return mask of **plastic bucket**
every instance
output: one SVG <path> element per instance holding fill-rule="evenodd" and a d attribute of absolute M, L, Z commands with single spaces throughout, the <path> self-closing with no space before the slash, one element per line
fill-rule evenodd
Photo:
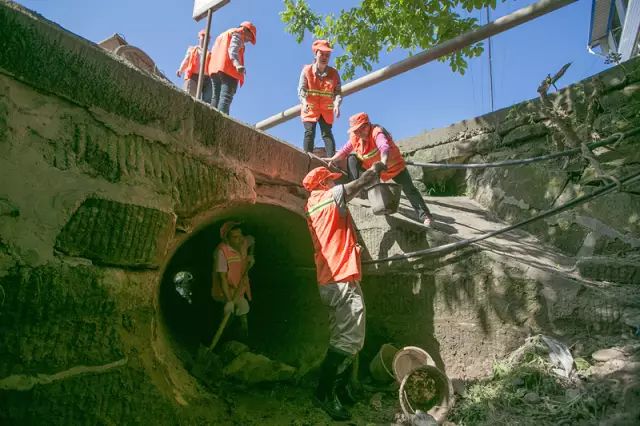
<path fill-rule="evenodd" d="M 399 394 L 400 405 L 404 414 L 407 418 L 412 418 L 415 414 L 417 409 L 429 414 L 440 424 L 444 421 L 449 410 L 453 403 L 453 389 L 451 383 L 446 375 L 440 370 L 434 366 L 428 365 L 423 365 L 414 369 L 405 376 L 400 385 Z"/>
<path fill-rule="evenodd" d="M 369 365 L 370 372 L 373 379 L 380 382 L 388 382 L 393 380 L 394 376 L 392 364 L 395 355 L 399 350 L 391 344 L 383 344 L 378 352 Z"/>
<path fill-rule="evenodd" d="M 394 183 L 380 183 L 375 184 L 367 189 L 367 195 L 374 215 L 383 215 L 395 213 L 399 206 L 401 194 L 401 185 Z"/>
<path fill-rule="evenodd" d="M 430 355 L 421 348 L 413 346 L 407 346 L 396 353 L 393 360 L 393 371 L 398 382 L 401 383 L 405 376 L 418 367 L 425 365 L 435 366 L 435 363 Z"/>

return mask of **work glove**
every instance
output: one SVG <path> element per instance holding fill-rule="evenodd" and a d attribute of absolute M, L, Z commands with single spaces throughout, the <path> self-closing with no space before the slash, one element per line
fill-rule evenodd
<path fill-rule="evenodd" d="M 380 161 L 379 161 L 375 163 L 374 163 L 372 167 L 375 172 L 378 173 L 378 174 L 387 169 L 387 165 Z"/>
<path fill-rule="evenodd" d="M 253 255 L 249 255 L 247 258 L 247 268 L 250 269 L 255 265 L 255 259 Z"/>
<path fill-rule="evenodd" d="M 335 107 L 334 105 L 333 112 L 334 115 L 337 119 L 340 115 L 340 107 L 336 105 Z"/>
<path fill-rule="evenodd" d="M 233 301 L 228 301 L 225 303 L 224 310 L 224 314 L 227 315 L 233 314 L 235 310 L 235 305 Z"/>
<path fill-rule="evenodd" d="M 236 68 L 239 73 L 244 74 L 246 71 L 245 67 L 242 65 L 237 65 Z"/>

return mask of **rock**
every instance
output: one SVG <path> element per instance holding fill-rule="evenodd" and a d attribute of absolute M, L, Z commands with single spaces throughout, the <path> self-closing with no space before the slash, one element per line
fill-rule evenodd
<path fill-rule="evenodd" d="M 508 133 L 504 138 L 502 142 L 502 146 L 511 146 L 515 145 L 546 135 L 548 131 L 547 127 L 541 123 L 536 123 L 534 124 L 529 124 L 517 127 Z"/>
<path fill-rule="evenodd" d="M 221 345 L 220 351 L 220 355 L 222 359 L 223 363 L 227 364 L 236 358 L 241 354 L 248 351 L 249 347 L 245 344 L 238 341 L 229 341 Z"/>
<path fill-rule="evenodd" d="M 527 392 L 529 393 L 525 394 L 523 398 L 525 402 L 532 404 L 535 404 L 539 402 L 540 400 L 540 398 L 537 393 L 533 392 Z"/>
<path fill-rule="evenodd" d="M 296 372 L 295 368 L 277 361 L 271 360 L 267 357 L 249 352 L 243 352 L 223 369 L 223 376 L 247 383 L 252 384 L 267 382 L 272 382 L 285 381 L 293 378 Z"/>
<path fill-rule="evenodd" d="M 612 347 L 614 348 L 602 349 L 597 351 L 592 354 L 593 360 L 599 362 L 606 362 L 610 360 L 619 359 L 623 359 L 625 356 L 624 352 L 619 348 Z"/>
<path fill-rule="evenodd" d="M 640 351 L 640 344 L 629 344 L 622 347 L 622 351 L 629 356 L 634 354 L 639 351 Z"/>

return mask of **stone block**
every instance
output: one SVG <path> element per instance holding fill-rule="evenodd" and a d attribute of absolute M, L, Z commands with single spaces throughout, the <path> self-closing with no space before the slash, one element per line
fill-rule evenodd
<path fill-rule="evenodd" d="M 529 124 L 517 127 L 505 135 L 501 144 L 503 146 L 513 146 L 524 143 L 530 140 L 544 136 L 549 133 L 547 126 L 542 123 L 538 123 L 534 124 Z"/>
<path fill-rule="evenodd" d="M 263 355 L 256 354 L 249 352 L 243 352 L 223 369 L 223 375 L 230 378 L 243 382 L 251 384 L 270 382 L 286 381 L 292 379 L 295 375 L 297 369 L 283 363 L 271 360 Z"/>
<path fill-rule="evenodd" d="M 604 95 L 599 99 L 600 103 L 605 111 L 614 111 L 619 108 L 631 104 L 636 104 L 640 102 L 640 83 L 633 83 L 619 90 L 608 93 Z"/>
<path fill-rule="evenodd" d="M 577 260 L 577 266 L 581 276 L 586 278 L 623 284 L 640 284 L 640 258 L 630 259 L 607 257 L 584 257 Z"/>
<path fill-rule="evenodd" d="M 175 224 L 175 218 L 173 214 L 155 209 L 98 198 L 89 198 L 77 209 L 59 234 L 56 241 L 56 249 L 70 256 L 84 257 L 101 264 L 130 267 L 157 268 L 164 254 L 169 240 L 173 235 Z"/>

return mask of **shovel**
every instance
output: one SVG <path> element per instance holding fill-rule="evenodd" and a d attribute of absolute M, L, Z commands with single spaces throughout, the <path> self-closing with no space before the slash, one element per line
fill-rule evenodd
<path fill-rule="evenodd" d="M 209 352 L 213 351 L 219 340 L 233 312 L 225 313 L 222 321 L 219 326 L 217 331 L 210 345 L 207 350 Z M 239 292 L 243 288 L 240 284 L 233 293 L 231 300 L 235 300 Z M 240 283 L 242 283 L 248 272 L 249 268 L 247 268 L 240 279 Z"/>

